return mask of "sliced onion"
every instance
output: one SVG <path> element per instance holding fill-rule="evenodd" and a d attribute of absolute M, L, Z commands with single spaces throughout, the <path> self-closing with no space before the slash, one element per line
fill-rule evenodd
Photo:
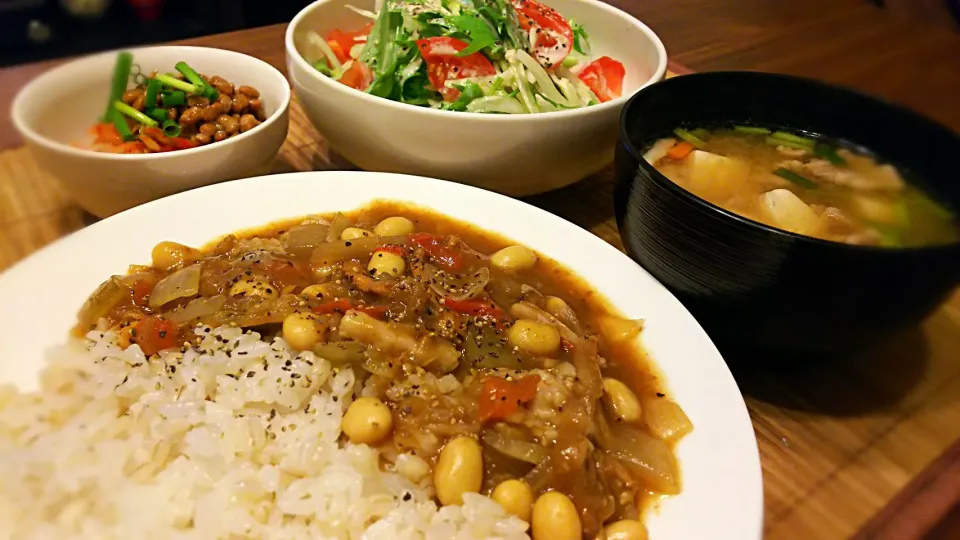
<path fill-rule="evenodd" d="M 350 224 L 349 220 L 343 214 L 338 212 L 330 224 L 325 237 L 325 242 L 333 242 L 339 240 L 342 233 Z"/>
<path fill-rule="evenodd" d="M 210 297 L 202 297 L 192 300 L 184 307 L 165 314 L 166 318 L 176 323 L 182 323 L 202 318 L 213 314 L 220 310 L 226 301 L 226 297 L 221 295 Z"/>
<path fill-rule="evenodd" d="M 233 301 L 237 304 L 239 313 L 226 318 L 225 323 L 233 323 L 243 328 L 272 324 L 279 324 L 289 315 L 297 311 L 302 305 L 303 301 L 299 296 L 291 294 L 285 294 L 276 299 L 266 300 L 252 296 L 241 298 L 234 297 Z"/>
<path fill-rule="evenodd" d="M 527 52 L 518 49 L 514 51 L 517 60 L 532 74 L 536 81 L 538 90 L 546 97 L 556 103 L 567 106 L 575 105 L 568 102 L 565 96 L 562 95 L 544 68 L 533 58 Z"/>
<path fill-rule="evenodd" d="M 546 450 L 538 444 L 523 440 L 508 437 L 496 431 L 488 430 L 482 436 L 483 443 L 509 457 L 535 465 L 540 464 L 546 457 Z"/>
<path fill-rule="evenodd" d="M 359 364 L 363 362 L 365 358 L 365 352 L 367 349 L 367 345 L 353 341 L 339 341 L 335 342 L 320 343 L 314 346 L 313 351 L 317 356 L 325 359 L 334 364 Z"/>
<path fill-rule="evenodd" d="M 611 424 L 604 419 L 602 414 L 597 414 L 597 441 L 608 455 L 617 459 L 623 464 L 652 491 L 669 495 L 679 493 L 680 488 L 678 470 L 676 459 L 667 443 L 631 426 L 624 424 Z"/>
<path fill-rule="evenodd" d="M 692 431 L 693 426 L 686 414 L 676 402 L 665 398 L 653 397 L 643 401 L 642 414 L 643 420 L 647 427 L 654 436 L 664 441 L 671 442 L 679 439 Z"/>
<path fill-rule="evenodd" d="M 129 294 L 130 289 L 118 277 L 114 276 L 104 282 L 90 295 L 81 308 L 78 314 L 78 323 L 84 331 L 95 326 L 103 317 Z"/>
<path fill-rule="evenodd" d="M 327 224 L 312 223 L 297 226 L 290 229 L 285 236 L 285 249 L 290 252 L 298 256 L 305 256 L 311 253 L 319 245 L 325 243 L 328 232 L 330 228 Z"/>
<path fill-rule="evenodd" d="M 590 404 L 587 408 L 587 414 L 592 414 L 592 406 L 602 395 L 602 376 L 598 362 L 599 358 L 596 340 L 588 338 L 575 342 L 572 363 L 576 370 L 576 375 L 583 388 L 588 399 L 583 403 Z"/>
<path fill-rule="evenodd" d="M 667 155 L 668 151 L 677 143 L 676 139 L 672 138 L 666 138 L 659 140 L 652 145 L 643 156 L 644 158 L 649 164 L 654 165 Z"/>
<path fill-rule="evenodd" d="M 379 245 L 380 241 L 376 236 L 369 236 L 347 241 L 338 240 L 321 244 L 314 249 L 311 255 L 311 264 L 315 266 L 321 266 L 352 259 L 360 259 L 369 257 L 373 250 Z"/>
<path fill-rule="evenodd" d="M 457 301 L 462 301 L 480 296 L 489 282 L 490 273 L 488 268 L 482 267 L 472 274 L 467 275 L 467 282 L 448 273 L 439 271 L 436 267 L 428 263 L 424 267 L 427 283 L 431 290 L 439 296 Z"/>
<path fill-rule="evenodd" d="M 195 264 L 177 271 L 160 280 L 154 288 L 149 298 L 149 306 L 152 308 L 158 308 L 174 300 L 181 298 L 188 298 L 194 296 L 198 293 L 201 273 L 201 264 Z"/>
<path fill-rule="evenodd" d="M 510 313 L 516 318 L 521 318 L 528 319 L 554 326 L 563 338 L 573 343 L 578 343 L 580 339 L 572 330 L 550 314 L 531 303 L 526 301 L 522 301 L 513 304 L 510 309 Z"/>
<path fill-rule="evenodd" d="M 525 107 L 519 101 L 514 98 L 506 96 L 487 96 L 472 100 L 467 106 L 467 112 L 488 112 L 515 114 L 523 114 L 527 112 Z"/>

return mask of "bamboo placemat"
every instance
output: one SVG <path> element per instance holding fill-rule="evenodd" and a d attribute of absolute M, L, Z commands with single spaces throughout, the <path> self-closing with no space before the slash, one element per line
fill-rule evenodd
<path fill-rule="evenodd" d="M 764 471 L 766 530 L 769 539 L 826 539 L 850 537 L 875 515 L 932 462 L 960 438 L 960 296 L 955 294 L 949 303 L 915 330 L 896 339 L 880 353 L 854 358 L 840 365 L 808 364 L 787 370 L 738 365 L 737 358 L 726 355 L 744 392 L 755 427 Z M 72 203 L 55 180 L 39 167 L 26 148 L 0 152 L 0 271 L 39 248 L 88 224 L 94 220 Z M 573 186 L 527 200 L 584 227 L 622 249 L 612 212 L 612 175 L 608 170 Z M 295 100 L 291 106 L 290 133 L 273 167 L 273 173 L 344 168 L 350 166 L 331 153 Z M 939 498 L 940 506 L 952 504 Z"/>

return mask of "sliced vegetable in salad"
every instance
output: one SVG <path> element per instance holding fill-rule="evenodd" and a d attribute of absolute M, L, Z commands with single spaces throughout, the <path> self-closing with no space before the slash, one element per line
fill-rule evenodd
<path fill-rule="evenodd" d="M 369 94 L 409 104 L 447 110 L 507 114 L 551 112 L 584 107 L 611 100 L 621 96 L 625 69 L 621 63 L 609 57 L 592 58 L 586 30 L 546 5 L 532 0 L 385 0 L 376 13 L 347 6 L 373 21 L 357 31 L 332 30 L 324 39 L 313 31 L 306 36 L 316 55 L 306 58 L 318 71 L 346 85 Z"/>

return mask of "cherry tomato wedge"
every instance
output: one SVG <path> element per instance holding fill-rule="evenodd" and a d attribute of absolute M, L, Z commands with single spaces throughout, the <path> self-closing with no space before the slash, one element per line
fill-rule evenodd
<path fill-rule="evenodd" d="M 409 235 L 409 240 L 415 245 L 421 248 L 438 264 L 446 270 L 459 271 L 463 264 L 463 250 L 457 245 L 451 245 L 450 241 L 450 237 L 439 236 L 428 233 L 413 233 Z"/>
<path fill-rule="evenodd" d="M 343 74 L 339 80 L 339 82 L 349 87 L 364 91 L 369 87 L 373 80 L 374 76 L 372 71 L 364 62 L 354 61 L 348 69 Z"/>
<path fill-rule="evenodd" d="M 173 322 L 158 316 L 149 316 L 139 321 L 131 335 L 131 341 L 139 345 L 145 355 L 149 356 L 166 349 L 177 347 L 178 343 L 177 328 Z"/>
<path fill-rule="evenodd" d="M 606 102 L 621 96 L 623 80 L 625 75 L 625 68 L 621 63 L 608 57 L 604 56 L 597 59 L 585 67 L 578 75 L 579 79 L 585 83 L 598 98 L 602 102 Z"/>
<path fill-rule="evenodd" d="M 549 7 L 534 0 L 516 0 L 514 4 L 521 28 L 529 34 L 535 37 L 532 54 L 537 61 L 546 69 L 553 70 L 570 54 L 574 40 L 573 31 L 566 19 L 556 11 Z"/>
<path fill-rule="evenodd" d="M 446 36 L 439 36 L 417 40 L 416 44 L 427 66 L 428 78 L 436 90 L 441 93 L 445 101 L 455 101 L 459 96 L 459 90 L 445 86 L 446 81 L 470 77 L 490 76 L 497 73 L 491 62 L 479 52 L 462 57 L 456 55 L 469 45 L 458 39 Z"/>
<path fill-rule="evenodd" d="M 133 285 L 131 292 L 134 304 L 142 307 L 147 306 L 149 297 L 155 285 L 155 282 L 148 279 L 138 279 Z"/>
<path fill-rule="evenodd" d="M 329 32 L 326 39 L 328 43 L 340 62 L 344 63 L 351 58 L 349 54 L 352 47 L 365 42 L 365 37 L 368 36 L 374 24 L 370 23 L 358 31 L 348 32 L 337 29 Z"/>
<path fill-rule="evenodd" d="M 510 381 L 500 377 L 489 376 L 484 380 L 479 397 L 479 421 L 484 422 L 491 420 L 499 420 L 507 418 L 518 410 L 521 404 L 531 401 L 536 395 L 540 378 L 537 374 Z"/>

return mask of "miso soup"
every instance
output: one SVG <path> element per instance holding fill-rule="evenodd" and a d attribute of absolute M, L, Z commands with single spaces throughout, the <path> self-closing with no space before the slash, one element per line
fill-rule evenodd
<path fill-rule="evenodd" d="M 776 131 L 754 126 L 734 126 L 714 129 L 674 130 L 675 137 L 660 139 L 649 148 L 644 157 L 669 179 L 698 196 L 733 213 L 784 230 L 821 239 L 852 244 L 894 247 L 913 247 L 952 243 L 960 239 L 960 230 L 954 213 L 907 182 L 897 168 L 851 146 L 785 131 Z"/>

